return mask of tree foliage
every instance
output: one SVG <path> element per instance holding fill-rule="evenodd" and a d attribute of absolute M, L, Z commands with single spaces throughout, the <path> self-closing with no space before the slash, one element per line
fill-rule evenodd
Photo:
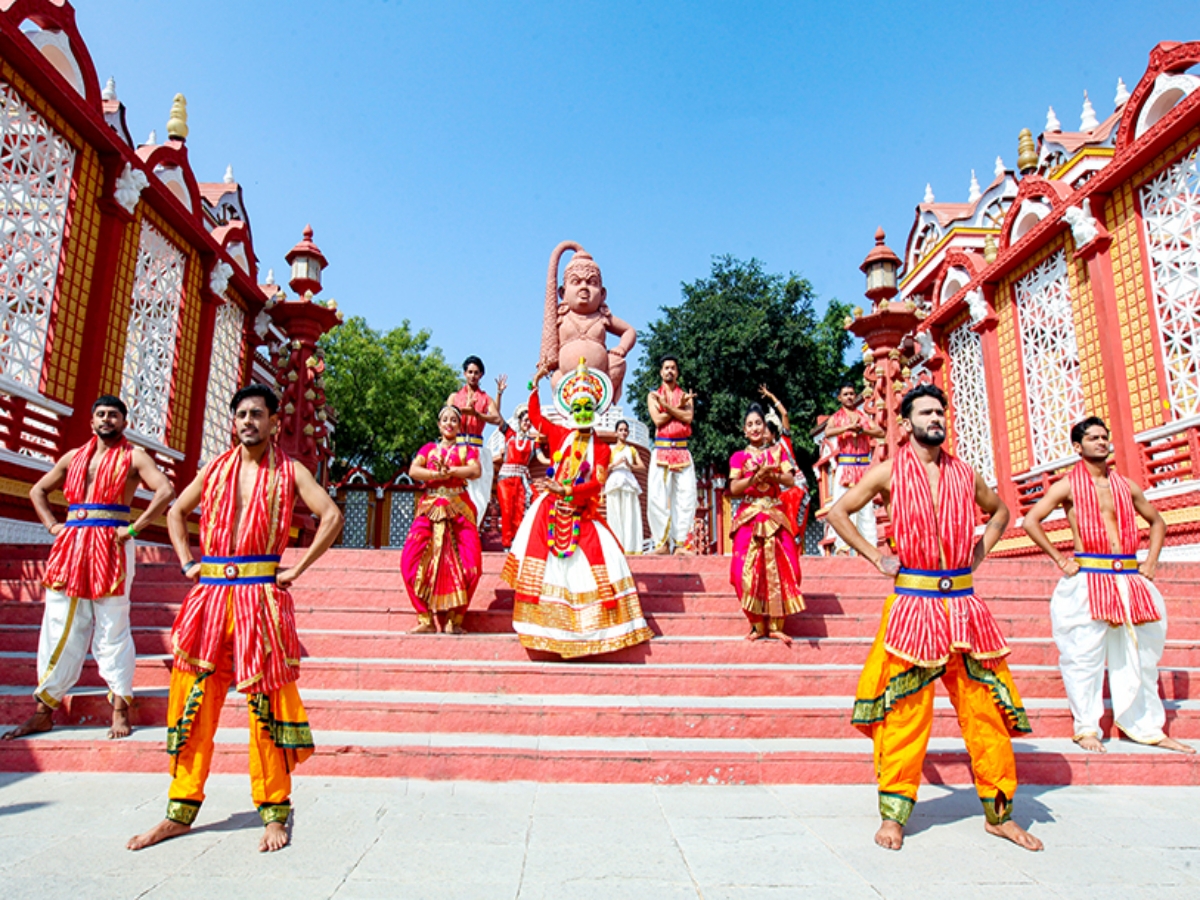
<path fill-rule="evenodd" d="M 710 276 L 682 285 L 683 302 L 679 306 L 661 308 L 664 315 L 639 335 L 645 351 L 629 391 L 640 418 L 652 428 L 644 397 L 659 386 L 660 357 L 670 354 L 679 359 L 682 386 L 697 393 L 691 450 L 698 469 L 727 472 L 729 456 L 744 445 L 743 420 L 749 403 L 761 400 L 757 386 L 765 383 L 788 409 L 797 455 L 811 455 L 815 449 L 808 433 L 818 416 L 835 408 L 834 392 L 848 376 L 856 383 L 862 374 L 843 362 L 852 337 L 842 327 L 849 308 L 834 299 L 822 318 L 815 313 L 813 288 L 808 281 L 795 275 L 767 274 L 759 260 L 742 261 L 727 255 L 714 258 Z"/>
<path fill-rule="evenodd" d="M 334 444 L 336 456 L 335 477 L 341 477 L 350 467 L 361 466 L 383 483 L 405 468 L 420 447 L 437 436 L 437 414 L 446 399 L 458 386 L 457 374 L 444 360 L 441 349 L 429 346 L 430 334 L 426 329 L 413 334 L 408 320 L 386 333 L 372 329 L 362 317 L 352 317 L 321 339 L 326 365 L 325 377 L 327 397 L 336 417 Z"/>

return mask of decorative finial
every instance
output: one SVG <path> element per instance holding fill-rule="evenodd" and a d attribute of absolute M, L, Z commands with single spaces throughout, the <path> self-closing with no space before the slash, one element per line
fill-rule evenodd
<path fill-rule="evenodd" d="M 273 268 L 269 269 L 266 277 L 265 284 L 270 285 L 275 285 L 275 278 Z"/>
<path fill-rule="evenodd" d="M 187 109 L 185 96 L 181 94 L 176 94 L 173 100 L 167 126 L 168 139 L 185 140 L 189 132 L 187 121 Z"/>
<path fill-rule="evenodd" d="M 998 253 L 998 248 L 994 236 L 989 233 L 984 237 L 984 259 L 989 264 L 996 260 Z"/>
<path fill-rule="evenodd" d="M 1124 79 L 1118 78 L 1115 99 L 1115 104 L 1118 108 L 1129 100 L 1130 94 L 1123 80 Z"/>
<path fill-rule="evenodd" d="M 880 246 L 884 244 L 886 235 L 882 226 L 878 226 L 875 235 L 875 243 Z"/>
<path fill-rule="evenodd" d="M 1048 133 L 1055 132 L 1061 132 L 1061 125 L 1056 115 L 1052 106 L 1049 106 L 1044 131 Z"/>
<path fill-rule="evenodd" d="M 227 167 L 223 177 L 224 184 L 236 184 L 231 163 Z"/>
<path fill-rule="evenodd" d="M 968 203 L 976 203 L 980 198 L 982 194 L 976 175 L 975 170 L 971 169 L 971 178 L 969 188 L 969 192 Z"/>
<path fill-rule="evenodd" d="M 1088 132 L 1097 128 L 1099 124 L 1094 108 L 1085 89 L 1084 94 L 1084 99 L 1081 116 L 1081 131 Z"/>
<path fill-rule="evenodd" d="M 157 145 L 157 131 L 152 129 L 149 134 L 147 140 L 147 144 L 153 146 Z"/>
<path fill-rule="evenodd" d="M 1005 166 L 1001 156 L 998 155 L 995 160 L 994 175 L 996 178 L 1000 178 L 1004 176 L 1006 172 Z"/>
<path fill-rule="evenodd" d="M 115 77 L 111 76 L 110 75 L 102 92 L 102 99 L 106 101 L 115 101 L 118 99 L 115 81 Z"/>
<path fill-rule="evenodd" d="M 1020 172 L 1025 174 L 1036 169 L 1038 164 L 1038 155 L 1031 131 L 1027 128 L 1020 131 L 1018 141 L 1018 156 L 1017 165 Z"/>
<path fill-rule="evenodd" d="M 927 183 L 925 190 L 923 201 L 926 204 L 931 204 L 935 202 L 935 196 L 932 190 L 930 183 Z"/>

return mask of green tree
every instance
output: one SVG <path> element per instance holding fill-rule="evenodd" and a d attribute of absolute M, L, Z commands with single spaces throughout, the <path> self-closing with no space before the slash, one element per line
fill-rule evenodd
<path fill-rule="evenodd" d="M 808 464 L 815 449 L 808 433 L 819 414 L 831 412 L 836 405 L 833 392 L 845 378 L 861 379 L 861 367 L 848 367 L 843 360 L 852 338 L 842 327 L 850 308 L 833 299 L 823 317 L 816 314 L 813 288 L 808 281 L 795 275 L 767 274 L 759 260 L 742 261 L 727 255 L 714 258 L 710 276 L 682 285 L 683 302 L 675 307 L 662 307 L 663 317 L 651 323 L 639 337 L 645 350 L 629 391 L 630 403 L 652 429 L 644 397 L 659 386 L 660 358 L 667 354 L 679 358 L 682 386 L 697 393 L 691 448 L 697 468 L 727 472 L 729 456 L 745 445 L 742 422 L 749 403 L 761 400 L 757 386 L 765 383 L 788 409 L 796 452 Z"/>
<path fill-rule="evenodd" d="M 457 374 L 444 360 L 441 349 L 429 346 L 430 334 L 426 329 L 413 334 L 408 320 L 385 334 L 370 327 L 362 317 L 352 317 L 321 339 L 326 365 L 325 380 L 328 400 L 335 414 L 334 449 L 339 462 L 335 467 L 335 477 L 341 477 L 349 467 L 361 466 L 383 483 L 405 468 L 420 446 L 437 437 L 437 414 L 446 399 L 458 386 Z"/>

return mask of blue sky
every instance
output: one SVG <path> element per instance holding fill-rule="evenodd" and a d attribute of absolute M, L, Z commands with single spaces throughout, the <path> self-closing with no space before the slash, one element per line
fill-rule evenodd
<path fill-rule="evenodd" d="M 102 81 L 113 74 L 136 140 L 164 127 L 175 91 L 188 96 L 191 159 L 199 180 L 218 181 L 229 163 L 243 186 L 260 263 L 286 281 L 284 256 L 309 221 L 330 263 L 324 295 L 385 330 L 405 319 L 427 329 L 453 365 L 472 352 L 512 380 L 510 411 L 537 358 L 547 258 L 562 239 L 581 242 L 601 265 L 613 312 L 641 328 L 680 298 L 679 284 L 707 275 L 713 255 L 757 256 L 770 271 L 799 273 L 811 281 L 821 301 L 862 302 L 860 265 L 880 224 L 899 254 L 927 181 L 940 201 L 966 201 L 971 168 L 986 187 L 998 153 L 1012 167 L 1020 128 L 1040 132 L 1051 104 L 1067 130 L 1076 129 L 1085 88 L 1102 120 L 1111 112 L 1118 75 L 1133 89 L 1157 41 L 1200 39 L 1200 3 L 1191 2 L 1026 4 L 661 2 L 650 3 L 272 2 L 77 0 L 78 20 Z"/>

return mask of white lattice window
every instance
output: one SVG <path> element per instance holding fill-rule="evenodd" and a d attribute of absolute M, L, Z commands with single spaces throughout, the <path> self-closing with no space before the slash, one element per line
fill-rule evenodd
<path fill-rule="evenodd" d="M 244 313 L 235 303 L 227 302 L 218 309 L 215 322 L 205 412 L 201 459 L 201 464 L 205 464 L 230 448 L 232 429 L 229 407 L 230 400 L 239 387 L 243 348 Z"/>
<path fill-rule="evenodd" d="M 139 244 L 130 318 L 124 358 L 121 397 L 129 408 L 129 426 L 140 434 L 160 442 L 165 441 L 168 418 L 170 393 L 177 342 L 180 311 L 182 306 L 185 259 L 183 253 L 147 222 L 143 221 Z"/>
<path fill-rule="evenodd" d="M 47 122 L 23 101 L 10 84 L 0 81 L 0 272 L 0 374 L 35 391 L 39 389 L 75 159 L 75 151 Z"/>
<path fill-rule="evenodd" d="M 964 324 L 950 333 L 947 343 L 954 400 L 955 453 L 980 473 L 987 483 L 994 486 L 996 482 L 992 434 L 980 335 Z"/>
<path fill-rule="evenodd" d="M 1065 255 L 1061 250 L 1016 283 L 1016 295 L 1029 408 L 1029 421 L 1035 466 L 1066 458 L 1071 454 L 1069 430 L 1085 413 L 1078 349 L 1072 311 Z"/>
<path fill-rule="evenodd" d="M 1200 414 L 1200 179 L 1199 150 L 1194 149 L 1189 155 L 1144 186 L 1140 193 L 1150 257 L 1160 344 L 1166 369 L 1166 379 L 1172 414 L 1176 419 Z"/>

